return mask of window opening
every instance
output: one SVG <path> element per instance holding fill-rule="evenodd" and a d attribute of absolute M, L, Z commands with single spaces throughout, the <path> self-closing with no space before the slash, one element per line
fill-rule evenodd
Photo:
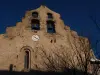
<path fill-rule="evenodd" d="M 40 25 L 39 20 L 34 20 L 34 18 L 31 22 L 31 29 L 34 30 L 40 30 Z"/>
<path fill-rule="evenodd" d="M 34 18 L 38 18 L 38 13 L 37 12 L 33 12 L 32 15 Z"/>
<path fill-rule="evenodd" d="M 53 19 L 53 17 L 51 13 L 46 14 L 48 15 L 48 19 Z"/>
<path fill-rule="evenodd" d="M 50 21 L 48 21 L 47 24 L 47 32 L 50 33 L 55 33 L 55 27 L 54 22 Z"/>

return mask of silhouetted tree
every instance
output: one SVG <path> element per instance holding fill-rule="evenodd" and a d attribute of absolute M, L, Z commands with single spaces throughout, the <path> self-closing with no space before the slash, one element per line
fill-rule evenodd
<path fill-rule="evenodd" d="M 55 49 L 57 50 L 54 50 L 50 49 L 51 53 L 48 54 L 42 46 L 42 49 L 41 49 L 43 56 L 46 58 L 43 58 L 43 61 L 47 69 L 47 70 L 52 71 L 63 71 L 68 72 L 68 68 L 71 69 L 73 69 L 72 74 L 72 75 L 76 75 L 77 73 L 77 68 L 78 68 L 85 73 L 83 74 L 86 75 L 88 74 L 88 66 L 90 62 L 89 63 L 90 57 L 90 48 L 89 44 L 86 44 L 86 41 L 84 39 L 80 38 L 78 42 L 80 42 L 80 51 L 78 48 L 76 44 L 76 41 L 72 42 L 74 43 L 74 49 L 72 46 L 70 41 L 70 46 L 72 47 L 73 51 L 76 50 L 75 52 L 77 52 L 71 57 L 75 57 L 78 59 L 74 60 L 74 58 L 70 58 L 70 56 L 71 55 L 67 54 L 66 50 L 67 51 L 66 47 L 60 46 L 60 48 L 59 48 L 55 46 Z M 71 54 L 70 51 L 69 53 Z M 76 64 L 77 61 L 77 66 Z M 83 56 L 82 54 L 83 52 Z M 74 39 L 75 41 L 75 38 Z"/>
<path fill-rule="evenodd" d="M 100 64 L 98 63 L 94 63 L 93 66 L 94 64 L 94 68 L 93 75 L 98 75 L 98 73 L 100 73 L 99 69 L 100 71 Z M 94 16 L 89 16 L 90 20 L 91 19 L 98 29 L 99 31 L 100 29 L 100 25 L 97 21 L 97 20 L 96 16 L 92 17 Z M 99 39 L 95 41 L 97 42 L 94 44 L 97 44 L 93 47 L 97 50 L 97 46 L 99 42 L 100 44 L 100 40 Z M 94 17 L 95 17 L 95 18 L 94 19 Z"/>

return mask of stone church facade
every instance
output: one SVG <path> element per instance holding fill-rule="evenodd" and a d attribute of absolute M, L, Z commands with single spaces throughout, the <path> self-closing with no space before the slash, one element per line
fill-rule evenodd
<path fill-rule="evenodd" d="M 23 17 L 21 22 L 16 23 L 16 26 L 6 28 L 6 33 L 4 34 L 0 34 L 0 70 L 9 70 L 9 68 L 12 64 L 13 70 L 17 71 L 32 70 L 30 69 L 37 70 L 61 70 L 61 67 L 65 67 L 72 68 L 70 67 L 80 68 L 79 64 L 82 65 L 84 65 L 79 63 L 85 63 L 87 58 L 89 59 L 91 55 L 90 45 L 88 39 L 84 37 L 78 36 L 76 32 L 70 29 L 70 27 L 66 26 L 65 25 L 63 21 L 60 17 L 61 17 L 60 14 L 57 13 L 51 10 L 45 6 L 41 5 L 40 7 L 34 10 L 28 11 L 26 12 L 24 17 Z M 81 60 L 83 61 L 80 61 Z M 66 63 L 63 63 L 64 62 Z"/>

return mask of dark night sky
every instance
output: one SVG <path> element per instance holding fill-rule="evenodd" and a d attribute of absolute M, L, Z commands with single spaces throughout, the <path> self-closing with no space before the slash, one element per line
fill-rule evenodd
<path fill-rule="evenodd" d="M 97 44 L 97 50 L 96 47 L 96 40 L 100 40 L 100 30 L 89 17 L 90 16 L 92 15 L 95 19 L 96 16 L 98 24 L 100 24 L 100 0 L 3 0 L 1 1 L 0 2 L 0 33 L 4 33 L 6 28 L 7 27 L 11 26 L 15 26 L 17 21 L 18 22 L 22 20 L 21 19 L 24 15 L 27 10 L 35 9 L 39 7 L 42 3 L 46 5 L 47 7 L 56 12 L 61 14 L 62 19 L 64 20 L 65 24 L 71 27 L 71 29 L 77 31 L 79 35 L 88 37 L 91 43 L 92 49 L 93 47 L 94 52 L 96 52 L 95 54 L 99 59 L 100 57 L 100 43 Z"/>

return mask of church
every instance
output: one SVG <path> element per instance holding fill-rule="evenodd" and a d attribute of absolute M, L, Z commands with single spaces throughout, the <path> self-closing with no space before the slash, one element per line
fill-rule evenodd
<path fill-rule="evenodd" d="M 84 70 L 84 68 L 85 68 L 83 64 L 85 63 L 89 64 L 89 62 L 87 61 L 93 54 L 90 47 L 89 41 L 86 37 L 78 36 L 77 32 L 70 29 L 71 28 L 63 23 L 65 22 L 61 19 L 61 15 L 51 10 L 47 7 L 43 5 L 42 4 L 39 8 L 32 10 L 26 12 L 24 17 L 23 17 L 21 22 L 16 23 L 16 26 L 6 28 L 6 33 L 4 34 L 0 34 L 0 70 L 7 70 L 11 69 L 14 71 L 26 71 L 35 70 L 48 71 L 46 70 L 60 71 L 66 67 L 69 68 L 75 68 Z M 88 65 L 84 65 L 87 66 L 88 68 Z"/>

